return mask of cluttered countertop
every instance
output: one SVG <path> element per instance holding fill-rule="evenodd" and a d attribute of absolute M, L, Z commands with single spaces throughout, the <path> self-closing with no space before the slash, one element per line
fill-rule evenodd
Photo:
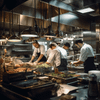
<path fill-rule="evenodd" d="M 11 58 L 7 59 L 5 61 L 5 66 L 3 74 L 3 81 L 1 85 L 0 86 L 0 94 L 2 94 L 8 98 L 12 99 L 11 95 L 15 95 L 13 98 L 17 98 L 19 100 L 32 100 L 35 98 L 36 100 L 40 100 L 42 97 L 42 100 L 63 100 L 62 98 L 71 98 L 68 100 L 91 100 L 93 99 L 88 99 L 88 89 L 89 79 L 88 74 L 84 73 L 83 74 L 83 70 L 82 66 L 81 69 L 79 66 L 79 69 L 72 66 L 71 65 L 71 69 L 70 66 L 68 71 L 56 72 L 58 71 L 52 71 L 51 67 L 41 63 L 37 67 L 35 66 L 30 63 L 24 63 L 17 59 L 15 58 Z M 14 60 L 15 63 L 10 62 Z M 6 95 L 6 94 L 10 94 L 10 95 Z M 10 59 L 10 61 L 9 63 L 9 59 Z M 100 99 L 95 99 L 98 100 Z M 74 67 L 74 71 L 73 69 Z M 35 90 L 35 94 L 34 92 Z M 68 99 L 64 99 L 66 100 Z M 93 100 L 95 100 L 94 98 Z M 19 63 L 21 64 L 18 64 Z"/>

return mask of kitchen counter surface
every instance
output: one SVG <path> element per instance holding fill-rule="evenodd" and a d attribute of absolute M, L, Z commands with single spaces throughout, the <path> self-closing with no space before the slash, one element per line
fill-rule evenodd
<path fill-rule="evenodd" d="M 76 96 L 76 100 L 100 100 L 100 97 L 94 98 L 89 98 L 88 95 L 88 85 L 85 86 L 84 84 L 83 89 L 81 86 L 80 89 L 77 90 L 69 93 L 69 95 L 71 95 Z M 49 100 L 59 100 L 60 97 L 56 97 L 48 99 Z"/>

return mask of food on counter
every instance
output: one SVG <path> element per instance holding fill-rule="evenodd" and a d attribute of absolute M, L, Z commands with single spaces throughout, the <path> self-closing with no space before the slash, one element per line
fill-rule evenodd
<path fill-rule="evenodd" d="M 19 68 L 15 69 L 7 71 L 7 73 L 13 73 L 22 72 L 26 70 L 26 68 Z"/>
<path fill-rule="evenodd" d="M 40 65 L 35 66 L 37 67 L 35 68 L 39 68 L 43 67 L 47 68 L 51 66 L 45 63 L 44 63 Z"/>
<path fill-rule="evenodd" d="M 26 70 L 26 68 L 18 68 L 13 70 L 16 72 L 22 72 Z"/>
<path fill-rule="evenodd" d="M 33 71 L 32 70 L 31 68 L 27 68 L 28 73 L 29 71 Z"/>
<path fill-rule="evenodd" d="M 16 63 L 15 67 L 21 67 L 21 65 L 17 64 Z"/>
<path fill-rule="evenodd" d="M 76 73 L 62 73 L 58 72 L 60 73 L 56 73 L 52 72 L 54 73 L 48 73 L 47 75 L 54 77 L 67 78 L 74 77 L 78 77 L 79 75 L 74 74 Z"/>
<path fill-rule="evenodd" d="M 31 63 L 27 62 L 27 63 L 20 64 L 20 66 L 25 67 L 35 67 L 33 63 Z"/>
<path fill-rule="evenodd" d="M 45 62 L 39 62 L 38 65 L 40 65 L 44 63 Z"/>

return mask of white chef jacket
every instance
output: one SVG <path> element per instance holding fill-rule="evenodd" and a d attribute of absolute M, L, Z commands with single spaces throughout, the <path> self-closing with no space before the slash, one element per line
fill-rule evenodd
<path fill-rule="evenodd" d="M 88 44 L 84 43 L 80 51 L 80 56 L 79 60 L 85 62 L 86 61 L 88 57 L 94 57 L 94 55 L 93 48 Z"/>
<path fill-rule="evenodd" d="M 48 63 L 52 63 L 53 61 L 53 67 L 56 67 L 60 65 L 61 63 L 61 57 L 60 52 L 59 52 L 56 50 L 51 50 L 47 61 Z"/>
<path fill-rule="evenodd" d="M 46 55 L 47 53 L 47 59 L 49 56 L 51 51 L 52 51 L 50 47 L 49 50 L 48 48 Z"/>
<path fill-rule="evenodd" d="M 59 46 L 57 46 L 56 50 L 58 50 L 61 54 L 61 59 L 67 59 L 67 53 L 65 49 Z"/>
<path fill-rule="evenodd" d="M 39 48 L 35 48 L 33 54 L 34 58 L 38 52 L 39 53 L 45 55 L 45 49 L 44 45 L 40 45 Z"/>

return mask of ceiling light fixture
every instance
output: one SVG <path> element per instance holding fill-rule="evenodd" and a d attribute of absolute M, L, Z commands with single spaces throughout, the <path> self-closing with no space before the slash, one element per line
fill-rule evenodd
<path fill-rule="evenodd" d="M 77 12 L 84 13 L 86 13 L 94 11 L 95 10 L 89 7 L 88 8 L 84 8 L 84 9 L 77 10 Z"/>
<path fill-rule="evenodd" d="M 22 32 L 21 37 L 28 38 L 39 38 L 39 35 L 38 34 L 40 29 L 39 28 L 36 21 L 36 0 L 34 0 L 35 13 L 35 18 L 33 19 L 35 24 L 34 27 L 30 27 L 26 29 Z"/>

